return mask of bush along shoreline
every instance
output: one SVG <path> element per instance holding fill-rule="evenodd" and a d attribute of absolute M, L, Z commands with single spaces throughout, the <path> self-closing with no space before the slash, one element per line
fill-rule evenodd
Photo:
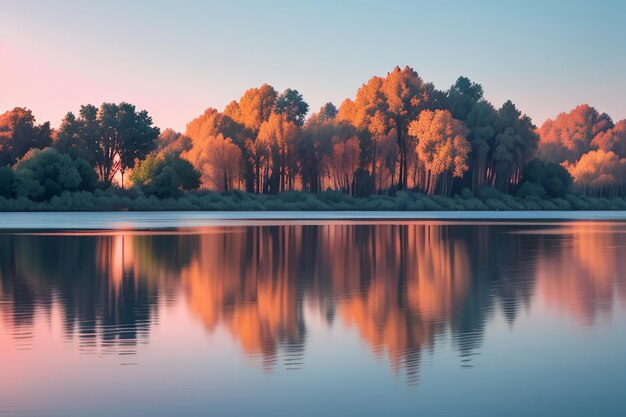
<path fill-rule="evenodd" d="M 34 201 L 26 197 L 10 198 L 0 197 L 0 211 L 5 212 L 31 211 L 35 212 L 52 211 L 523 211 L 626 210 L 626 200 L 619 198 L 596 198 L 583 195 L 568 194 L 562 197 L 550 198 L 533 195 L 523 196 L 513 196 L 501 193 L 493 188 L 485 188 L 475 196 L 468 188 L 451 197 L 439 196 L 429 196 L 421 193 L 404 191 L 398 192 L 393 196 L 378 194 L 363 198 L 357 198 L 338 191 L 327 191 L 316 194 L 298 191 L 289 191 L 273 195 L 248 193 L 239 191 L 222 192 L 202 191 L 190 191 L 166 198 L 161 198 L 138 189 L 122 189 L 112 187 L 106 190 L 98 189 L 94 191 L 64 191 L 48 200 Z"/>

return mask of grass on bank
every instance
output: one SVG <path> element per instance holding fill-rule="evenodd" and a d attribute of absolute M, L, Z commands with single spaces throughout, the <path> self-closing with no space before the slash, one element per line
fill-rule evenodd
<path fill-rule="evenodd" d="M 626 201 L 621 198 L 608 199 L 569 194 L 561 198 L 550 198 L 534 196 L 513 196 L 501 193 L 491 188 L 485 188 L 475 196 L 468 188 L 453 197 L 429 196 L 415 192 L 399 192 L 394 196 L 376 194 L 366 198 L 355 198 L 339 191 L 327 191 L 316 194 L 306 192 L 290 191 L 274 195 L 254 194 L 237 191 L 227 192 L 189 191 L 176 198 L 166 198 L 160 199 L 153 195 L 148 195 L 137 189 L 124 190 L 110 187 L 108 190 L 64 192 L 45 201 L 36 202 L 24 197 L 14 199 L 0 198 L 0 211 L 202 211 L 474 211 L 549 210 L 626 210 Z"/>

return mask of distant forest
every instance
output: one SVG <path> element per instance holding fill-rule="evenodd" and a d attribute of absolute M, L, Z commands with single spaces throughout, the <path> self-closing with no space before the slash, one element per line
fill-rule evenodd
<path fill-rule="evenodd" d="M 267 202 L 269 197 L 253 196 L 303 192 L 346 196 L 353 206 L 359 200 L 401 195 L 414 202 L 425 196 L 430 201 L 476 200 L 486 208 L 499 208 L 485 203 L 489 198 L 516 202 L 533 201 L 538 208 L 583 208 L 594 199 L 623 199 L 626 195 L 626 120 L 617 122 L 585 103 L 537 126 L 509 100 L 498 107 L 484 99 L 482 86 L 462 76 L 445 92 L 424 81 L 412 67 L 396 68 L 384 76 L 374 76 L 338 107 L 329 102 L 313 114 L 301 94 L 293 88 L 280 93 L 268 84 L 247 90 L 238 101 L 233 101 L 222 111 L 210 108 L 187 124 L 185 133 L 155 127 L 149 113 L 128 103 L 83 104 L 77 114 L 67 113 L 56 130 L 47 122 L 38 125 L 31 110 L 17 107 L 0 115 L 0 209 L 26 209 L 30 203 L 53 207 L 98 209 L 94 196 L 115 196 L 119 199 L 168 199 L 199 198 L 208 192 L 235 193 L 250 202 Z M 112 208 L 132 208 L 132 204 L 119 204 Z M 301 208 L 334 208 L 304 204 Z M 259 204 L 251 208 L 266 209 L 267 203 Z M 309 198 L 300 196 L 294 200 L 303 201 Z"/>

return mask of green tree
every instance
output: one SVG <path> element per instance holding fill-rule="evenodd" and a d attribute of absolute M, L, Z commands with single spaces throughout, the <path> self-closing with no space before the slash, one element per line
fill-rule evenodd
<path fill-rule="evenodd" d="M 460 120 L 465 121 L 473 106 L 483 99 L 483 89 L 481 85 L 473 82 L 467 77 L 462 76 L 457 79 L 454 85 L 452 85 L 446 94 L 447 107 L 451 113 L 453 118 Z"/>
<path fill-rule="evenodd" d="M 490 174 L 491 165 L 490 160 L 492 151 L 497 133 L 496 130 L 497 111 L 491 104 L 485 101 L 479 101 L 473 105 L 465 121 L 465 125 L 469 129 L 468 138 L 471 145 L 470 165 L 472 190 L 476 191 L 487 182 L 488 174 Z"/>
<path fill-rule="evenodd" d="M 97 110 L 93 105 L 82 106 L 79 118 L 70 113 L 66 116 L 59 130 L 59 142 L 57 149 L 79 156 L 84 155 L 95 167 L 102 181 L 107 184 L 111 183 L 118 172 L 122 173 L 122 184 L 125 171 L 134 167 L 135 161 L 143 158 L 155 148 L 155 141 L 161 131 L 152 125 L 152 120 L 146 111 L 137 111 L 134 105 L 126 103 L 115 104 L 111 103 L 104 103 Z"/>
<path fill-rule="evenodd" d="M 511 185 L 519 184 L 522 166 L 534 156 L 539 139 L 536 129 L 529 117 L 521 113 L 509 99 L 499 110 L 495 125 L 495 129 L 497 133 L 492 150 L 492 166 L 490 182 L 495 187 L 501 191 L 508 192 Z"/>
<path fill-rule="evenodd" d="M 535 158 L 524 165 L 521 176 L 523 183 L 533 184 L 541 187 L 548 196 L 553 197 L 563 197 L 569 192 L 573 179 L 567 169 L 560 165 L 550 162 L 543 161 L 537 158 Z"/>
<path fill-rule="evenodd" d="M 336 107 L 332 102 L 328 102 L 323 106 L 321 107 L 319 113 L 318 111 L 317 117 L 321 120 L 328 120 L 335 119 L 338 113 L 338 111 Z"/>
<path fill-rule="evenodd" d="M 159 196 L 174 196 L 179 194 L 181 190 L 190 190 L 197 189 L 200 185 L 200 173 L 194 169 L 193 165 L 188 161 L 173 153 L 165 154 L 167 155 L 159 154 L 153 152 L 143 160 L 139 162 L 133 171 L 130 178 L 134 185 L 142 187 L 149 193 Z"/>
<path fill-rule="evenodd" d="M 286 89 L 282 94 L 278 96 L 275 106 L 275 112 L 279 114 L 285 114 L 288 120 L 295 123 L 299 126 L 303 126 L 305 118 L 309 108 L 309 105 L 304 100 L 301 94 L 297 90 L 291 89 Z"/>
<path fill-rule="evenodd" d="M 47 200 L 56 195 L 60 195 L 64 191 L 93 191 L 97 184 L 97 175 L 87 162 L 81 159 L 73 160 L 67 155 L 61 154 L 54 149 L 48 148 L 43 150 L 33 149 L 14 165 L 14 190 L 17 197 L 23 196 L 35 201 L 42 201 Z"/>

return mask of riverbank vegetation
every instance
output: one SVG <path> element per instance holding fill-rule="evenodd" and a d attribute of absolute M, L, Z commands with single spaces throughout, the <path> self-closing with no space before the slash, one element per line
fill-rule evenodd
<path fill-rule="evenodd" d="M 459 210 L 530 210 L 623 209 L 626 195 L 626 119 L 616 123 L 608 116 L 585 104 L 537 126 L 510 101 L 496 107 L 484 98 L 482 86 L 462 76 L 445 92 L 424 81 L 411 67 L 396 68 L 384 76 L 374 76 L 338 107 L 330 102 L 313 114 L 299 91 L 290 88 L 280 93 L 267 84 L 249 90 L 222 111 L 210 108 L 187 124 L 185 133 L 155 127 L 148 112 L 127 103 L 82 106 L 77 114 L 67 113 L 56 130 L 47 122 L 38 125 L 30 109 L 16 108 L 0 115 L 0 210 Z"/>

